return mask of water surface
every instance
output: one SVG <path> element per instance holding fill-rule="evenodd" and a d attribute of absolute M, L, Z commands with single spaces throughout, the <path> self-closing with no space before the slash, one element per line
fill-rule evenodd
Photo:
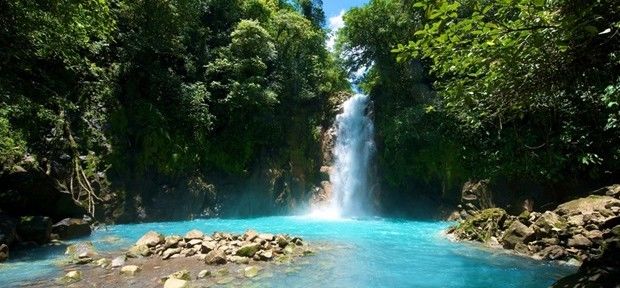
<path fill-rule="evenodd" d="M 155 230 L 167 234 L 183 234 L 189 230 L 196 228 L 208 233 L 223 231 L 240 233 L 248 229 L 272 233 L 285 233 L 304 237 L 309 243 L 319 245 L 325 244 L 330 248 L 296 262 L 296 266 L 281 273 L 274 273 L 273 277 L 260 279 L 256 284 L 262 287 L 482 287 L 547 287 L 561 277 L 574 272 L 575 268 L 510 255 L 501 252 L 479 248 L 471 244 L 454 243 L 443 237 L 440 232 L 450 224 L 446 222 L 424 222 L 375 218 L 362 220 L 332 220 L 290 216 L 232 220 L 228 219 L 217 219 L 141 224 L 118 225 L 97 231 L 89 238 L 100 251 L 113 251 L 129 247 L 141 236 L 149 230 Z M 10 287 L 38 277 L 57 277 L 60 272 L 54 264 L 64 251 L 64 247 L 43 247 L 26 252 L 12 253 L 12 260 L 0 266 L 0 287 Z"/>

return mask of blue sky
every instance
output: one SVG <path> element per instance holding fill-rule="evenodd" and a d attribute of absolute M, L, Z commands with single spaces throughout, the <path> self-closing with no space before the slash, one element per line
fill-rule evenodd
<path fill-rule="evenodd" d="M 323 0 L 323 8 L 326 16 L 327 22 L 327 26 L 333 31 L 327 42 L 328 49 L 332 49 L 334 44 L 334 35 L 337 30 L 343 27 L 344 23 L 342 19 L 343 14 L 350 8 L 363 5 L 370 0 Z"/>

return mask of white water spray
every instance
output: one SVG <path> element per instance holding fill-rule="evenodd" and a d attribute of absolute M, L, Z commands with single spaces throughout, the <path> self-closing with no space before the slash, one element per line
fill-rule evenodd
<path fill-rule="evenodd" d="M 372 208 L 370 204 L 369 171 L 371 159 L 375 150 L 373 138 L 374 130 L 373 124 L 367 113 L 369 99 L 368 95 L 356 94 L 343 103 L 343 112 L 337 115 L 335 123 L 336 127 L 336 142 L 333 149 L 334 161 L 330 175 L 330 181 L 332 185 L 332 193 L 328 208 L 321 211 L 313 211 L 315 216 L 338 218 L 344 216 L 364 216 L 370 214 Z"/>

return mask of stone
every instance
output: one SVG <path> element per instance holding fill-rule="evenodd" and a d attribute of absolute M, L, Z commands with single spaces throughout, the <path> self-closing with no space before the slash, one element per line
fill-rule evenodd
<path fill-rule="evenodd" d="M 258 237 L 258 233 L 256 231 L 252 230 L 248 230 L 244 233 L 243 237 L 245 241 L 251 242 L 256 238 Z"/>
<path fill-rule="evenodd" d="M 105 258 L 99 258 L 95 263 L 98 267 L 105 268 L 109 266 L 110 266 L 111 262 L 109 259 Z"/>
<path fill-rule="evenodd" d="M 251 257 L 260 249 L 260 245 L 257 243 L 251 243 L 253 244 L 248 244 L 243 246 L 237 250 L 236 255 L 240 256 Z"/>
<path fill-rule="evenodd" d="M 131 276 L 135 276 L 139 271 L 140 273 L 141 269 L 139 266 L 135 265 L 126 265 L 121 268 L 120 273 L 122 275 Z"/>
<path fill-rule="evenodd" d="M 201 231 L 195 229 L 188 232 L 187 232 L 184 238 L 189 240 L 194 239 L 200 239 L 202 240 L 204 236 L 204 233 Z"/>
<path fill-rule="evenodd" d="M 565 250 L 560 246 L 558 245 L 553 245 L 544 249 L 540 252 L 538 254 L 542 259 L 555 260 L 557 260 L 563 258 L 566 254 Z"/>
<path fill-rule="evenodd" d="M 66 248 L 65 255 L 68 255 L 71 260 L 76 261 L 81 259 L 92 258 L 98 255 L 96 251 L 92 242 L 79 242 L 71 245 Z"/>
<path fill-rule="evenodd" d="M 286 238 L 280 235 L 276 237 L 276 242 L 278 245 L 278 246 L 282 247 L 282 248 L 287 246 L 289 242 Z"/>
<path fill-rule="evenodd" d="M 164 242 L 165 238 L 161 234 L 154 231 L 149 231 L 138 240 L 135 244 L 137 246 L 141 245 L 145 245 L 148 247 L 153 247 L 163 242 Z"/>
<path fill-rule="evenodd" d="M 111 261 L 110 266 L 113 268 L 121 267 L 121 266 L 125 265 L 126 258 L 127 257 L 123 255 L 121 256 L 116 257 Z"/>
<path fill-rule="evenodd" d="M 259 271 L 259 268 L 255 266 L 249 266 L 244 268 L 244 276 L 248 278 L 252 278 L 257 276 Z"/>
<path fill-rule="evenodd" d="M 176 235 L 171 235 L 173 236 L 169 236 L 165 237 L 164 248 L 168 248 L 173 247 L 178 245 L 178 244 L 182 239 L 180 236 Z"/>
<path fill-rule="evenodd" d="M 60 239 L 71 239 L 81 237 L 90 236 L 92 229 L 91 231 L 90 223 L 82 219 L 76 218 L 66 218 L 52 225 L 52 233 L 57 234 Z"/>
<path fill-rule="evenodd" d="M 526 226 L 519 221 L 515 219 L 506 230 L 502 238 L 502 243 L 505 248 L 510 249 L 514 248 L 517 243 L 525 243 L 531 240 L 533 235 L 535 233 L 533 229 Z"/>
<path fill-rule="evenodd" d="M 80 271 L 70 271 L 64 275 L 60 280 L 59 282 L 62 284 L 67 285 L 72 284 L 78 282 L 82 280 L 82 275 Z"/>
<path fill-rule="evenodd" d="M 201 279 L 206 277 L 211 276 L 211 272 L 208 270 L 201 270 L 198 274 L 197 279 Z"/>
<path fill-rule="evenodd" d="M 187 280 L 187 281 L 191 280 L 191 276 L 189 271 L 187 270 L 180 270 L 182 271 L 178 271 L 168 276 L 169 279 L 172 278 L 183 280 Z"/>
<path fill-rule="evenodd" d="M 560 205 L 554 210 L 557 214 L 562 215 L 568 216 L 579 215 L 591 215 L 595 213 L 595 212 L 602 216 L 605 215 L 613 215 L 613 211 L 609 207 L 620 206 L 620 200 L 614 198 L 609 196 L 590 195 L 590 196 L 584 198 L 580 198 L 575 200 L 564 203 Z"/>
<path fill-rule="evenodd" d="M 259 234 L 258 237 L 259 238 L 263 240 L 270 241 L 272 241 L 274 239 L 274 235 L 272 234 Z"/>
<path fill-rule="evenodd" d="M 164 288 L 190 288 L 189 281 L 175 278 L 168 278 L 164 283 Z"/>
<path fill-rule="evenodd" d="M 567 223 L 558 215 L 552 211 L 545 211 L 533 224 L 540 229 L 544 233 L 549 233 L 552 231 L 556 230 L 566 229 Z"/>
<path fill-rule="evenodd" d="M 234 263 L 237 264 L 248 264 L 250 260 L 250 258 L 246 257 L 233 255 L 229 257 L 229 261 Z"/>
<path fill-rule="evenodd" d="M 258 252 L 258 256 L 259 256 L 261 260 L 265 261 L 270 260 L 273 258 L 273 254 L 272 250 L 262 250 Z"/>
<path fill-rule="evenodd" d="M 212 241 L 203 241 L 202 244 L 201 249 L 201 253 L 207 253 L 215 249 L 216 247 L 216 243 Z"/>
<path fill-rule="evenodd" d="M 202 239 L 193 239 L 189 241 L 188 240 L 187 245 L 194 247 L 193 246 L 197 245 L 201 245 L 203 241 Z"/>
<path fill-rule="evenodd" d="M 4 244 L 0 244 L 0 262 L 6 261 L 9 257 L 9 249 L 8 245 Z"/>
<path fill-rule="evenodd" d="M 17 224 L 16 231 L 20 238 L 21 242 L 27 242 L 31 241 L 35 242 L 39 244 L 43 244 L 47 243 L 51 240 L 52 224 L 50 217 L 38 216 L 22 216 Z"/>
<path fill-rule="evenodd" d="M 162 259 L 167 260 L 165 259 L 169 259 L 172 255 L 179 254 L 182 250 L 183 249 L 178 247 L 176 248 L 169 248 L 164 251 L 162 255 Z"/>
<path fill-rule="evenodd" d="M 287 245 L 284 249 L 283 252 L 286 254 L 291 254 L 293 253 L 295 249 L 294 245 L 290 244 L 291 245 Z"/>
<path fill-rule="evenodd" d="M 217 281 L 216 283 L 220 285 L 225 285 L 234 281 L 234 278 L 230 276 L 226 277 L 224 277 L 218 280 Z"/>
<path fill-rule="evenodd" d="M 205 262 L 208 264 L 213 265 L 217 265 L 226 264 L 227 260 L 226 261 L 226 256 L 223 250 L 217 249 L 211 251 L 206 255 Z"/>
<path fill-rule="evenodd" d="M 593 240 L 602 240 L 603 238 L 603 233 L 599 230 L 591 230 L 589 231 L 585 231 L 584 234 L 588 239 Z"/>
<path fill-rule="evenodd" d="M 568 240 L 567 246 L 571 247 L 586 248 L 592 246 L 592 242 L 587 238 L 581 234 L 577 234 Z"/>
<path fill-rule="evenodd" d="M 146 257 L 151 256 L 152 252 L 147 245 L 143 244 L 139 245 L 135 245 L 130 248 L 126 253 L 126 256 L 132 258 Z"/>

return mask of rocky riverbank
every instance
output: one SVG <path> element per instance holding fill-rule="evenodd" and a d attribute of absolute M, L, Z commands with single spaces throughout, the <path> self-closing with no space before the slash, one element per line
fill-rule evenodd
<path fill-rule="evenodd" d="M 598 271 L 598 276 L 593 278 L 590 282 L 595 283 L 614 283 L 608 281 L 618 273 L 609 273 L 618 270 L 617 260 L 611 260 L 617 257 L 617 247 L 620 240 L 620 185 L 615 185 L 607 188 L 602 195 L 592 195 L 567 202 L 560 205 L 554 210 L 542 212 L 532 212 L 526 211 L 517 216 L 509 214 L 501 208 L 491 208 L 477 211 L 473 210 L 467 211 L 468 216 L 446 232 L 455 239 L 481 242 L 488 246 L 512 250 L 517 254 L 543 260 L 563 261 L 570 264 L 577 265 L 585 263 L 580 271 L 584 273 L 588 271 Z M 606 266 L 601 270 L 596 267 Z"/>
<path fill-rule="evenodd" d="M 63 268 L 65 275 L 53 281 L 46 280 L 28 285 L 34 287 L 43 287 L 72 285 L 77 287 L 84 283 L 94 287 L 125 287 L 129 286 L 150 287 L 208 287 L 219 284 L 239 283 L 256 278 L 267 277 L 274 272 L 273 267 L 291 263 L 297 258 L 313 254 L 313 250 L 299 237 L 261 233 L 249 230 L 242 234 L 236 234 L 217 232 L 209 236 L 198 230 L 192 230 L 183 235 L 163 235 L 154 231 L 150 231 L 140 238 L 131 248 L 121 253 L 99 254 L 90 243 L 80 243 L 69 246 L 66 253 L 69 257 L 69 263 Z"/>

